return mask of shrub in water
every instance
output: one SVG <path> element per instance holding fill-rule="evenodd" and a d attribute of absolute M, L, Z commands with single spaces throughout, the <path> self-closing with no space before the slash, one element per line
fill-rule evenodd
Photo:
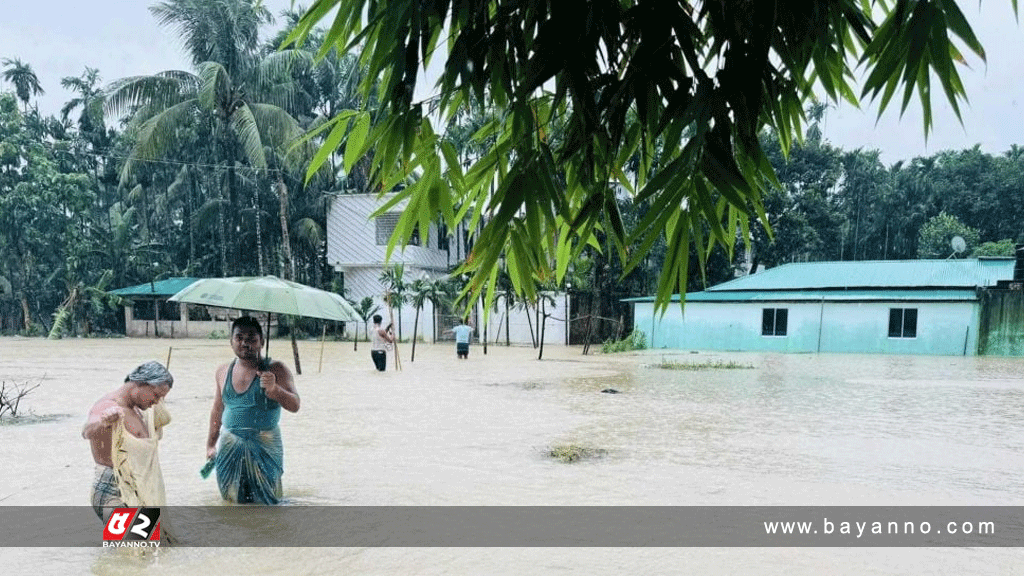
<path fill-rule="evenodd" d="M 627 337 L 619 341 L 607 341 L 602 345 L 602 353 L 612 353 L 646 349 L 646 334 L 638 330 L 634 329 Z"/>

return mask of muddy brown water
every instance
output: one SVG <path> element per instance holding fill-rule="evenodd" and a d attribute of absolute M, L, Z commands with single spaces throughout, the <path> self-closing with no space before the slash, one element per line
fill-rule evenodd
<path fill-rule="evenodd" d="M 409 345 L 402 345 L 402 371 L 374 372 L 366 345 L 327 342 L 322 351 L 319 342 L 300 342 L 303 373 L 296 382 L 304 404 L 298 414 L 282 413 L 286 502 L 293 505 L 440 506 L 503 505 L 781 505 L 1023 505 L 1024 494 L 1024 359 L 842 355 L 790 355 L 662 351 L 582 356 L 579 348 L 547 347 L 542 362 L 533 348 L 473 347 L 468 361 L 456 360 L 452 344 L 417 345 L 415 362 L 409 362 Z M 98 548 L 0 548 L 3 574 L 779 574 L 1024 574 L 1024 550 L 1011 548 L 176 548 L 143 555 Z M 215 367 L 231 357 L 226 340 L 94 339 L 48 340 L 0 337 L 0 381 L 40 384 L 22 403 L 23 421 L 0 423 L 0 516 L 4 506 L 87 504 L 93 464 L 80 431 L 90 405 L 145 359 L 168 360 L 176 382 L 166 401 L 173 417 L 160 448 L 169 505 L 220 506 L 215 481 L 200 479 Z M 552 447 L 574 444 L 592 449 L 601 456 L 565 465 L 547 455 Z M 654 366 L 662 362 L 739 364 L 733 369 L 665 370 Z M 273 341 L 270 355 L 293 363 L 287 342 Z"/>

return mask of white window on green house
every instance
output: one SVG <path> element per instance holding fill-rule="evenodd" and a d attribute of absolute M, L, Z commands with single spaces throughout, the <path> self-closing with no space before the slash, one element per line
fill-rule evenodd
<path fill-rule="evenodd" d="M 788 309 L 784 308 L 764 308 L 762 315 L 762 336 L 787 336 L 788 313 Z"/>

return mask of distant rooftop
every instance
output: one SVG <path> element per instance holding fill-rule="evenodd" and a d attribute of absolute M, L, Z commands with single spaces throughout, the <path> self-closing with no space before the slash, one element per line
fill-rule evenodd
<path fill-rule="evenodd" d="M 975 288 L 995 287 L 999 280 L 1012 280 L 1016 260 L 1008 257 L 953 260 L 840 261 L 796 263 L 786 264 L 719 284 L 704 291 L 687 294 L 687 301 L 725 301 L 771 299 L 819 299 L 868 300 L 880 298 L 897 299 L 907 296 L 906 290 L 914 290 L 914 299 L 949 300 L 972 299 Z M 654 301 L 652 296 L 626 299 L 635 302 Z M 679 296 L 674 294 L 672 300 L 678 302 Z"/>
<path fill-rule="evenodd" d="M 763 291 L 821 289 L 845 290 L 854 289 L 884 289 L 889 288 L 912 289 L 962 289 L 995 286 L 998 281 L 1012 279 L 1015 262 L 1013 258 L 983 258 L 956 260 L 905 260 L 871 261 L 814 262 L 786 264 L 714 286 L 707 291 L 716 292 L 721 291 L 754 290 Z"/>
<path fill-rule="evenodd" d="M 198 280 L 198 278 L 182 277 L 170 278 L 150 283 L 146 283 L 130 287 L 122 288 L 108 291 L 109 293 L 129 298 L 134 297 L 156 297 L 171 296 L 175 294 Z"/>

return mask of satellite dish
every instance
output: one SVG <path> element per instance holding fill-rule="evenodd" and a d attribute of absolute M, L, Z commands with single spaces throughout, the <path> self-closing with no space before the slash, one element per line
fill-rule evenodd
<path fill-rule="evenodd" d="M 963 237 L 956 235 L 951 240 L 951 245 L 954 252 L 958 254 L 963 253 L 966 249 L 966 243 Z"/>

